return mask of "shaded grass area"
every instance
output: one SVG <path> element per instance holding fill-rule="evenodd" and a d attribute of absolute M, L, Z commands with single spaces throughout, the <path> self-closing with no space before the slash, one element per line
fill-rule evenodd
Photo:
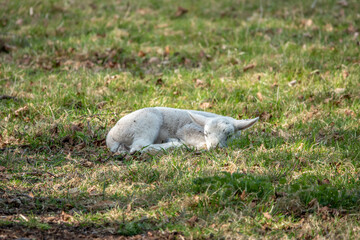
<path fill-rule="evenodd" d="M 12 238 L 30 236 L 25 234 L 35 229 L 46 236 L 72 238 L 66 231 L 76 234 L 89 234 L 89 238 L 106 238 L 146 234 L 146 238 L 250 238 L 357 238 L 359 230 L 359 159 L 360 61 L 359 46 L 360 4 L 355 1 L 254 1 L 182 1 L 180 7 L 175 1 L 85 1 L 3 1 L 0 19 L 0 96 L 0 212 L 0 233 Z M 153 106 L 164 106 L 209 111 L 237 118 L 260 117 L 261 121 L 224 149 L 205 151 L 183 149 L 144 158 L 137 156 L 125 159 L 109 154 L 104 141 L 107 131 L 124 115 L 136 109 Z M 18 235 L 10 235 L 9 229 L 17 230 Z"/>

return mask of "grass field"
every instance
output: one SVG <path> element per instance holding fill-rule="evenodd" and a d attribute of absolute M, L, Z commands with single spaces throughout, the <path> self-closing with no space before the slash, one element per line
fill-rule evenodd
<path fill-rule="evenodd" d="M 300 239 L 360 239 L 360 47 L 360 4 L 357 0 L 335 1 L 226 0 L 222 1 L 124 0 L 50 0 L 2 0 L 0 7 L 0 239 L 15 239 L 21 237 L 40 239 L 76 239 L 81 237 L 105 239 L 147 238 L 151 239 L 229 239 L 233 238 Z M 260 117 L 260 121 L 227 148 L 202 151 L 179 149 L 156 156 L 125 158 L 111 155 L 104 142 L 107 131 L 124 115 L 136 109 L 152 106 L 163 106 L 208 111 L 237 118 Z"/>

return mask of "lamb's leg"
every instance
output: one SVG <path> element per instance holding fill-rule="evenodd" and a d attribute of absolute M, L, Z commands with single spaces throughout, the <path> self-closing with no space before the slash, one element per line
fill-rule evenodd
<path fill-rule="evenodd" d="M 133 136 L 133 140 L 130 149 L 129 154 L 133 154 L 136 152 L 141 152 L 142 149 L 148 146 L 153 144 L 157 138 L 162 124 L 162 119 L 161 115 L 157 112 L 147 111 L 144 110 L 144 112 L 141 112 L 131 120 L 131 122 L 128 126 Z"/>
<path fill-rule="evenodd" d="M 136 139 L 138 140 L 134 141 L 129 152 L 131 154 L 133 154 L 137 152 L 142 152 L 143 149 L 149 146 L 153 145 L 153 141 L 146 139 Z"/>
<path fill-rule="evenodd" d="M 155 132 L 147 131 L 149 132 L 145 132 L 144 134 L 137 137 L 136 140 L 134 140 L 132 144 L 129 152 L 130 154 L 134 154 L 136 152 L 144 152 L 144 149 L 149 148 L 147 147 L 160 145 L 162 144 L 154 144 L 155 140 L 156 139 L 158 134 Z"/>
<path fill-rule="evenodd" d="M 204 131 L 203 128 L 196 124 L 192 123 L 184 126 L 177 131 L 176 135 L 182 140 L 185 145 L 194 147 L 197 149 L 206 149 L 206 143 L 204 135 Z"/>
<path fill-rule="evenodd" d="M 152 144 L 147 146 L 140 151 L 143 153 L 150 153 L 157 152 L 170 149 L 180 147 L 185 145 L 180 141 L 176 139 L 172 139 L 168 142 L 159 144 Z"/>

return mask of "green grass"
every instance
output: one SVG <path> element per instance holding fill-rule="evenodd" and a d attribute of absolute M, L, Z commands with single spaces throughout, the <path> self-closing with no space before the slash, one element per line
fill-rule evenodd
<path fill-rule="evenodd" d="M 176 16 L 178 1 L 101 1 L 97 0 L 75 1 L 4 1 L 0 6 L 0 94 L 16 98 L 0 100 L 0 213 L 12 220 L 0 220 L 0 226 L 17 223 L 27 228 L 51 229 L 50 219 L 58 219 L 63 224 L 97 228 L 122 235 L 135 235 L 151 231 L 180 232 L 187 238 L 315 238 L 359 238 L 360 185 L 359 181 L 360 161 L 359 113 L 360 109 L 360 52 L 359 48 L 360 4 L 355 0 L 348 0 L 346 6 L 335 1 L 182 1 L 181 6 L 189 10 L 185 15 Z M 260 117 L 260 121 L 227 148 L 208 151 L 177 150 L 145 159 L 137 157 L 124 160 L 111 155 L 104 144 L 105 133 L 123 116 L 137 108 L 162 106 L 209 111 L 237 118 Z M 251 63 L 256 66 L 244 71 Z"/>

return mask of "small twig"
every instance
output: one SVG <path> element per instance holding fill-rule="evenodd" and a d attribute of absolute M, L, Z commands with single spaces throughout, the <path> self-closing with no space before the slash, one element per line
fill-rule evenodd
<path fill-rule="evenodd" d="M 57 176 L 47 171 L 44 172 L 55 178 L 57 178 Z"/>

